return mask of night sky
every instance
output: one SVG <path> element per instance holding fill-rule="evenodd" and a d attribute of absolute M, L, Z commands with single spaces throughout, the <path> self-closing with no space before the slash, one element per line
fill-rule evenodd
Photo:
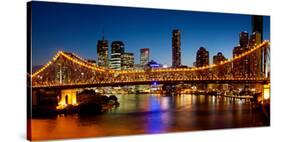
<path fill-rule="evenodd" d="M 239 41 L 239 32 L 244 31 L 251 32 L 251 15 L 246 15 L 211 13 L 207 13 L 184 11 L 134 8 L 104 6 L 73 4 L 54 3 L 38 2 L 33 2 L 32 7 L 32 65 L 41 65 L 47 63 L 54 56 L 57 51 L 61 50 L 75 53 L 86 59 L 93 59 L 97 60 L 97 40 L 102 38 L 103 28 L 105 38 L 110 42 L 109 47 L 112 41 L 116 40 L 120 40 L 124 42 L 126 52 L 133 52 L 135 55 L 135 63 L 139 63 L 140 48 L 150 48 L 150 58 L 164 65 L 172 65 L 172 29 L 181 29 L 181 38 L 182 64 L 191 66 L 195 60 L 197 50 L 202 46 L 206 48 L 210 54 L 210 63 L 212 63 L 212 57 L 218 52 L 222 52 L 228 58 L 232 57 L 232 50 L 234 46 L 238 45 Z M 264 17 L 264 39 L 269 40 L 270 17 Z"/>

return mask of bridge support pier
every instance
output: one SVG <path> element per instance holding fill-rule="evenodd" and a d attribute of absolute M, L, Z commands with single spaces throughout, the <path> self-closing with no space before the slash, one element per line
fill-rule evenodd
<path fill-rule="evenodd" d="M 58 94 L 58 107 L 56 108 L 61 109 L 62 109 L 66 107 L 67 105 L 71 105 L 76 106 L 78 105 L 77 100 L 77 89 L 63 89 L 59 92 L 61 92 L 59 96 Z"/>
<path fill-rule="evenodd" d="M 270 99 L 270 84 L 265 84 L 264 86 L 263 84 L 262 98 L 263 103 L 269 103 Z"/>

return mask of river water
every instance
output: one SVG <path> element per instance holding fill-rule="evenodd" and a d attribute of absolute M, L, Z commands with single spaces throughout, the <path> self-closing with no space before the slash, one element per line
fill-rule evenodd
<path fill-rule="evenodd" d="M 198 95 L 189 95 L 165 96 L 149 94 L 141 94 L 137 95 L 133 94 L 125 94 L 123 95 L 117 95 L 120 106 L 100 115 L 87 116 L 69 115 L 59 115 L 53 118 L 48 118 L 32 119 L 31 123 L 32 131 L 32 139 L 35 140 L 51 139 L 72 138 L 93 137 L 126 135 L 139 134 L 147 134 L 173 132 L 191 131 L 200 130 L 246 127 L 268 126 L 270 124 L 259 110 L 253 109 L 253 105 L 248 101 L 244 100 L 221 97 Z"/>

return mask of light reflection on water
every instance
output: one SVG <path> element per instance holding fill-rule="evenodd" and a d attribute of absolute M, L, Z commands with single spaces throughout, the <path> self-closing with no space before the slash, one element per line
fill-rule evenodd
<path fill-rule="evenodd" d="M 221 97 L 198 95 L 181 95 L 164 97 L 160 95 L 152 94 L 142 94 L 138 95 L 130 94 L 125 95 L 117 95 L 120 105 L 119 107 L 108 111 L 105 114 L 82 117 L 75 115 L 60 115 L 55 118 L 32 119 L 32 136 L 34 140 L 43 139 L 73 138 L 86 137 L 109 136 L 136 134 L 158 133 L 167 132 L 198 130 L 225 128 L 247 127 L 256 126 L 267 126 L 266 121 L 260 112 L 251 108 L 251 103 L 247 101 L 238 99 L 233 99 Z"/>

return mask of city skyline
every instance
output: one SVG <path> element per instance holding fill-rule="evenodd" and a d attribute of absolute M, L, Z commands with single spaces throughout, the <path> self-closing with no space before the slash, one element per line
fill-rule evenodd
<path fill-rule="evenodd" d="M 27 126 L 28 130 L 27 139 L 32 140 L 43 140 L 69 138 L 76 138 L 165 133 L 187 131 L 255 127 L 270 127 L 271 78 L 270 59 L 271 48 L 270 35 L 270 16 L 231 14 L 138 8 L 43 2 L 27 2 L 27 50 L 32 53 L 27 53 Z"/>
<path fill-rule="evenodd" d="M 126 7 L 115 7 L 88 5 L 78 5 L 53 3 L 41 5 L 41 2 L 36 2 L 33 6 L 33 22 L 32 33 L 33 37 L 32 44 L 33 55 L 32 57 L 33 65 L 43 65 L 59 50 L 76 53 L 84 58 L 97 60 L 97 41 L 102 39 L 104 30 L 104 36 L 110 46 L 112 41 L 118 40 L 123 41 L 127 52 L 134 53 L 135 63 L 139 64 L 140 55 L 139 50 L 142 48 L 149 48 L 151 53 L 150 58 L 162 64 L 172 66 L 172 29 L 179 29 L 181 32 L 181 51 L 182 55 L 181 59 L 183 65 L 191 66 L 195 60 L 197 50 L 202 46 L 206 48 L 210 53 L 210 57 L 215 56 L 218 52 L 222 52 L 226 58 L 231 58 L 233 48 L 239 44 L 239 33 L 246 30 L 251 35 L 251 15 L 221 14 L 223 13 L 204 13 L 185 11 L 146 9 L 139 8 L 131 14 L 129 11 L 134 10 Z M 264 39 L 269 39 L 269 17 L 264 16 Z M 114 16 L 121 17 L 120 24 L 116 23 L 113 24 L 109 22 L 116 20 Z M 165 18 L 161 18 L 161 14 L 168 12 L 171 13 Z M 212 33 L 217 35 L 215 37 L 207 35 Z M 133 21 L 126 24 L 128 18 Z M 109 21 L 106 15 L 113 18 Z M 166 22 L 158 22 L 159 18 Z M 89 19 L 89 17 L 96 17 L 96 19 Z M 122 28 L 116 28 L 116 26 L 122 26 Z M 154 29 L 151 33 L 147 31 Z M 61 23 L 60 18 L 65 22 Z M 192 19 L 196 15 L 196 20 Z M 209 62 L 212 63 L 212 57 Z M 81 20 L 75 22 L 77 19 Z M 113 26 L 107 26 L 110 24 Z M 160 27 L 157 29 L 154 27 Z"/>

